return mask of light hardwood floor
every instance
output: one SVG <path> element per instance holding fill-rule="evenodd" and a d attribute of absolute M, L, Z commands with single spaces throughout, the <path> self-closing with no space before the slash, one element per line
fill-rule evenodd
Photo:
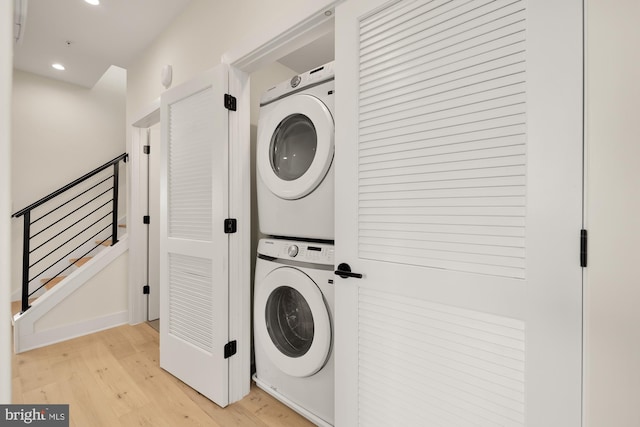
<path fill-rule="evenodd" d="M 310 422 L 253 385 L 250 394 L 241 401 L 222 409 L 159 367 L 159 334 L 145 323 L 134 326 L 127 325 L 13 356 L 12 362 L 13 382 L 13 402 L 20 404 L 52 404 L 61 403 L 70 405 L 70 426 L 85 427 L 112 426 L 151 426 L 156 427 L 195 426 L 246 427 L 313 426 Z"/>

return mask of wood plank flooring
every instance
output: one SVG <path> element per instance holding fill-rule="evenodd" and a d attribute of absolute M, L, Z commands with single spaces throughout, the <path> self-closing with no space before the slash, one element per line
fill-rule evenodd
<path fill-rule="evenodd" d="M 251 393 L 241 401 L 222 409 L 159 367 L 159 334 L 146 323 L 133 326 L 126 325 L 54 345 L 13 356 L 12 361 L 13 403 L 30 404 L 62 403 L 70 405 L 70 426 L 84 427 L 115 426 L 159 426 L 281 427 L 306 427 L 314 425 L 252 384 Z"/>

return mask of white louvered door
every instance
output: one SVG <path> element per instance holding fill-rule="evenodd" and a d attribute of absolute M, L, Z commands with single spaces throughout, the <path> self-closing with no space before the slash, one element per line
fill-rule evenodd
<path fill-rule="evenodd" d="M 582 218 L 582 2 L 542 0 L 348 0 L 336 9 L 336 210 L 336 262 L 345 263 L 363 278 L 336 278 L 336 426 L 488 426 L 575 427 L 581 426 L 582 292 L 579 241 Z"/>
<path fill-rule="evenodd" d="M 228 340 L 228 234 L 225 234 L 223 224 L 228 212 L 228 112 L 222 104 L 228 85 L 227 68 L 219 66 L 200 77 L 164 93 L 161 98 L 162 147 L 161 157 L 160 278 L 160 366 L 221 406 L 228 405 L 228 359 L 224 359 L 224 346 Z"/>

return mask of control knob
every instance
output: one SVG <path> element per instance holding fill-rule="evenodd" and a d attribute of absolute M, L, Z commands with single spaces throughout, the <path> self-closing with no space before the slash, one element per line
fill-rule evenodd
<path fill-rule="evenodd" d="M 288 249 L 288 255 L 291 257 L 296 257 L 299 251 L 299 249 L 297 245 L 290 245 Z"/>

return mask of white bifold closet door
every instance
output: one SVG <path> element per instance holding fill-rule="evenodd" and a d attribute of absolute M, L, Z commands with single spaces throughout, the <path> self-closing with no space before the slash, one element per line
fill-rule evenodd
<path fill-rule="evenodd" d="M 224 359 L 224 347 L 228 340 L 228 234 L 225 234 L 224 223 L 228 210 L 228 111 L 224 107 L 224 97 L 228 84 L 228 72 L 224 66 L 219 66 L 200 77 L 164 93 L 161 98 L 161 123 L 162 127 L 160 201 L 160 366 L 224 408 L 228 403 L 228 359 Z"/>
<path fill-rule="evenodd" d="M 363 278 L 336 278 L 336 426 L 486 426 L 579 427 L 581 423 L 582 330 L 582 269 L 580 265 L 580 231 L 582 227 L 582 1 L 578 0 L 395 0 L 348 0 L 336 8 L 336 176 L 336 264 L 345 263 Z"/>

